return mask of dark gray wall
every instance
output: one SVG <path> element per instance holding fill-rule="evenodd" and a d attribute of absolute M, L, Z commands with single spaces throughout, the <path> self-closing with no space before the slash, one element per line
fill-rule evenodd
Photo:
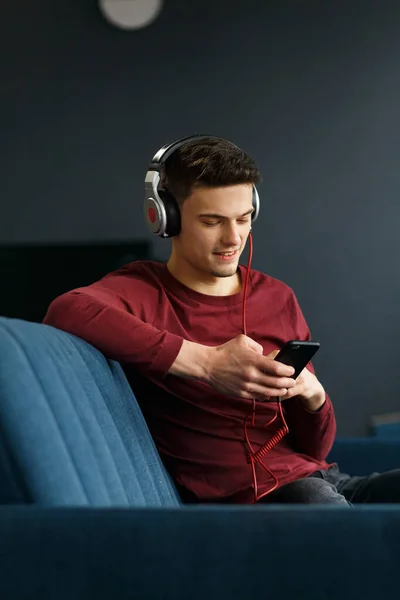
<path fill-rule="evenodd" d="M 254 266 L 286 281 L 295 289 L 314 335 L 323 345 L 315 362 L 319 376 L 335 403 L 340 435 L 364 434 L 371 414 L 400 409 L 397 380 L 400 319 L 399 159 L 400 55 L 400 9 L 398 1 L 299 1 L 167 0 L 159 19 L 147 29 L 129 33 L 110 28 L 100 17 L 94 0 L 5 0 L 0 6 L 0 107 L 1 201 L 0 242 L 99 240 L 149 237 L 142 224 L 143 177 L 149 159 L 164 142 L 199 130 L 228 137 L 252 154 L 263 170 L 262 213 L 254 230 L 255 248 Z M 162 259 L 168 256 L 169 242 L 155 241 L 155 251 Z"/>

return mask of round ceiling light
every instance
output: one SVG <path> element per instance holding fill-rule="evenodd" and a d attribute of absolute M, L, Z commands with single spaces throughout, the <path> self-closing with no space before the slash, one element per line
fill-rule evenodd
<path fill-rule="evenodd" d="M 163 0 L 99 0 L 100 10 L 109 23 L 121 29 L 137 29 L 145 27 L 153 22 L 158 15 L 162 7 Z"/>

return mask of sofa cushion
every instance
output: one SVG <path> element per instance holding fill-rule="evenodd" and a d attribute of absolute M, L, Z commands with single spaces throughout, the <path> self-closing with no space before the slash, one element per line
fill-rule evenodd
<path fill-rule="evenodd" d="M 0 509 L 0 597 L 5 600 L 101 600 L 105 599 L 128 600 L 334 600 L 395 600 L 398 594 L 398 565 L 400 561 L 400 508 L 395 505 L 361 507 L 264 505 L 256 506 L 195 506 L 172 509 L 35 508 L 15 507 Z"/>
<path fill-rule="evenodd" d="M 15 319 L 0 318 L 0 503 L 26 502 L 47 505 L 146 506 L 179 506 L 179 497 L 162 463 L 143 417 L 120 365 L 107 359 L 99 352 L 81 339 L 49 326 Z"/>

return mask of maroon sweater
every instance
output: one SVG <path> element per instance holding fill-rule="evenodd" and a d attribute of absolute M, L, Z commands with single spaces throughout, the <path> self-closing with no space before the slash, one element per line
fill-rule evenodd
<path fill-rule="evenodd" d="M 242 313 L 243 291 L 229 296 L 208 296 L 189 289 L 174 278 L 164 264 L 151 261 L 137 261 L 123 267 L 91 285 L 68 292 L 53 301 L 43 322 L 74 334 L 95 346 L 105 355 L 121 363 L 143 412 L 162 458 L 186 499 L 202 502 L 252 503 L 254 496 L 252 473 L 243 434 L 243 420 L 252 408 L 252 401 L 218 393 L 208 384 L 167 374 L 185 339 L 211 346 L 219 345 L 242 333 Z M 273 448 L 264 459 L 264 463 L 282 485 L 328 466 L 325 460 L 334 440 L 337 426 L 329 397 L 317 413 L 309 412 L 297 397 L 282 403 L 290 433 Z M 247 335 L 262 345 L 265 355 L 292 339 L 310 339 L 309 330 L 292 289 L 282 282 L 251 269 L 247 302 Z M 276 403 L 256 403 L 255 425 L 249 427 L 249 436 L 254 449 L 261 447 L 282 425 L 279 418 L 267 428 L 263 426 L 276 414 Z M 259 494 L 273 487 L 274 480 L 265 469 L 258 467 L 257 480 Z M 239 266 L 243 282 L 246 271 L 243 266 Z"/>

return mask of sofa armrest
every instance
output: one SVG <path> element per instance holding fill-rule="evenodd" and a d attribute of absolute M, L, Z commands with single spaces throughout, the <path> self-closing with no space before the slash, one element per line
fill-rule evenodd
<path fill-rule="evenodd" d="M 130 599 L 151 600 L 206 600 L 263 598 L 278 600 L 299 598 L 333 600 L 348 600 L 398 597 L 398 565 L 400 561 L 400 507 L 389 505 L 384 507 L 368 506 L 355 508 L 319 505 L 311 508 L 306 506 L 206 507 L 113 509 L 91 508 L 0 508 L 0 597 L 9 600 L 47 599 L 68 600 Z"/>
<path fill-rule="evenodd" d="M 400 440 L 375 438 L 371 437 L 365 437 L 363 438 L 344 438 L 336 440 L 333 448 L 328 458 L 328 462 L 337 462 L 341 471 L 353 475 L 367 475 L 373 472 L 381 472 L 390 470 L 400 468 Z"/>

